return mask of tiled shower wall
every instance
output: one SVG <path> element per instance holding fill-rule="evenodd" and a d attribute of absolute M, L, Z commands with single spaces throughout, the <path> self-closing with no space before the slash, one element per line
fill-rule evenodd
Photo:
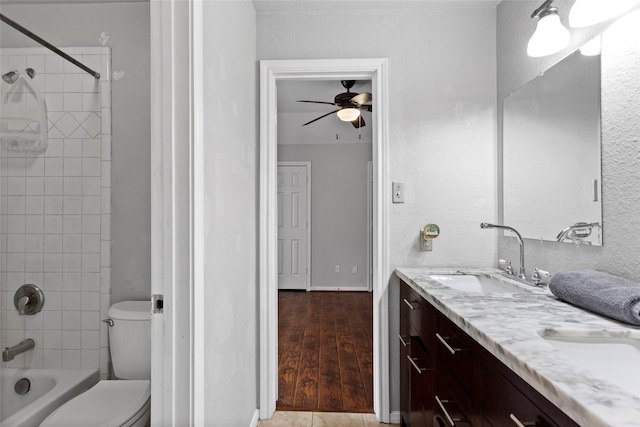
<path fill-rule="evenodd" d="M 107 327 L 101 320 L 105 318 L 110 304 L 111 246 L 110 226 L 111 222 L 111 122 L 110 49 L 106 47 L 62 49 L 102 75 L 100 81 L 44 48 L 0 49 L 0 74 L 15 69 L 21 72 L 29 66 L 36 71 L 35 83 L 43 92 L 47 107 L 49 146 L 44 152 L 12 151 L 0 147 L 0 348 L 11 346 L 30 336 L 36 341 L 36 348 L 1 366 L 44 368 L 99 368 L 101 379 L 109 376 L 109 361 Z M 43 289 L 45 296 L 43 311 L 33 316 L 18 315 L 13 299 L 16 289 L 24 283 L 35 283 Z M 9 85 L 1 81 L 2 103 Z"/>

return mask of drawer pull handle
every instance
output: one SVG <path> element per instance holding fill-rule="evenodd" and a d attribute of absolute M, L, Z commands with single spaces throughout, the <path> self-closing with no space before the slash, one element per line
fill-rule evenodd
<path fill-rule="evenodd" d="M 405 341 L 405 337 L 401 336 L 403 335 L 398 334 L 398 336 L 403 346 L 406 347 L 408 346 L 407 342 Z"/>
<path fill-rule="evenodd" d="M 444 403 L 454 403 L 453 401 L 447 400 L 441 400 L 436 394 L 435 399 L 442 412 L 445 416 L 451 427 L 455 427 L 455 423 L 463 421 L 461 418 L 456 418 L 454 419 L 448 412 L 444 406 Z"/>
<path fill-rule="evenodd" d="M 457 351 L 462 351 L 462 349 L 458 348 L 454 348 L 449 345 L 449 343 L 445 339 L 449 337 L 443 337 L 438 333 L 436 333 L 436 336 L 439 341 L 443 344 L 452 355 L 455 355 Z"/>
<path fill-rule="evenodd" d="M 513 413 L 510 413 L 510 418 L 517 427 L 526 427 L 535 426 L 538 424 L 536 423 L 524 423 L 519 420 Z"/>
<path fill-rule="evenodd" d="M 414 310 L 417 308 L 415 307 L 405 298 L 403 298 L 404 303 L 412 310 Z"/>
<path fill-rule="evenodd" d="M 419 374 L 423 373 L 421 372 L 428 370 L 425 368 L 421 368 L 416 364 L 415 360 L 417 360 L 417 359 L 412 358 L 408 355 L 407 354 L 407 358 L 409 361 L 411 363 L 418 373 Z"/>

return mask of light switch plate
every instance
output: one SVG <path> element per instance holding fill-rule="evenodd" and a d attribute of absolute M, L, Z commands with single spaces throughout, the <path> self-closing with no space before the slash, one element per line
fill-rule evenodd
<path fill-rule="evenodd" d="M 393 195 L 392 199 L 393 203 L 404 203 L 404 184 L 402 183 L 398 183 L 394 182 L 392 186 L 393 188 Z"/>

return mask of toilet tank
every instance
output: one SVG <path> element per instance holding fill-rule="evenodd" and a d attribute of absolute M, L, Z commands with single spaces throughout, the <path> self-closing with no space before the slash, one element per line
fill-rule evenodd
<path fill-rule="evenodd" d="M 130 379 L 134 380 L 151 379 L 151 301 L 124 301 L 112 305 L 108 311 L 108 317 L 114 322 L 108 327 L 109 335 L 109 345 L 114 376 L 119 379 Z"/>

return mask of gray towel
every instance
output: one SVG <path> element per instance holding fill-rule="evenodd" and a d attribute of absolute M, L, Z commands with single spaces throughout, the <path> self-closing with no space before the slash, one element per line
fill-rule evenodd
<path fill-rule="evenodd" d="M 640 325 L 640 284 L 620 277 L 601 272 L 590 270 L 557 273 L 551 278 L 548 287 L 555 296 L 565 301 L 611 318 L 635 325 Z"/>

